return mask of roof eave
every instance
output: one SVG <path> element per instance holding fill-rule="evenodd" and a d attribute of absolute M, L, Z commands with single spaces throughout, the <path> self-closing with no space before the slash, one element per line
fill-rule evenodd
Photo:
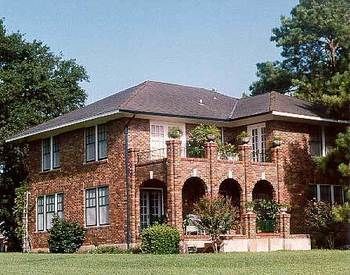
<path fill-rule="evenodd" d="M 319 116 L 315 116 L 303 115 L 285 112 L 276 111 L 272 111 L 272 115 L 282 117 L 292 118 L 304 120 L 309 120 L 323 122 L 332 123 L 345 124 L 349 125 L 350 123 L 350 121 L 348 120 L 340 120 L 327 118 L 323 118 Z"/>

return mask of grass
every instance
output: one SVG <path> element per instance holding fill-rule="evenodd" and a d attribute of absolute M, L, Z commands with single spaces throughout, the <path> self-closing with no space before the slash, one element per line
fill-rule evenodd
<path fill-rule="evenodd" d="M 238 253 L 171 255 L 111 254 L 32 254 L 10 253 L 0 253 L 0 274 L 7 274 L 118 274 L 237 274 L 314 274 L 350 274 L 350 251 L 328 250 L 313 250 L 311 251 L 285 251 L 265 253 Z"/>

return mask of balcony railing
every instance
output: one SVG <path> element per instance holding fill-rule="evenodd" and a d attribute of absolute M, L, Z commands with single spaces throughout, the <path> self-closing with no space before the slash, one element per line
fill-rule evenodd
<path fill-rule="evenodd" d="M 142 151 L 137 153 L 137 163 L 142 163 L 154 160 L 157 160 L 166 158 L 166 148 L 163 148 L 155 150 Z"/>
<path fill-rule="evenodd" d="M 271 155 L 266 151 L 262 151 L 256 150 L 258 151 L 252 151 L 252 160 L 255 162 L 270 162 L 271 160 Z"/>

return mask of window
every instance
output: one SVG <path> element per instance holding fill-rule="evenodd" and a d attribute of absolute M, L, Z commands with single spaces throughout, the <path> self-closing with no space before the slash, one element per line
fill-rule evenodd
<path fill-rule="evenodd" d="M 319 132 L 317 132 L 311 135 L 310 134 L 310 139 L 309 143 L 310 147 L 310 152 L 311 156 L 321 156 L 322 154 L 322 150 L 321 133 Z"/>
<path fill-rule="evenodd" d="M 41 196 L 37 198 L 37 230 L 40 231 L 45 231 L 51 228 L 52 226 L 52 219 L 56 216 L 63 218 L 63 194 L 61 193 L 55 193 L 57 194 L 47 195 Z"/>
<path fill-rule="evenodd" d="M 151 156 L 150 154 L 151 159 L 158 159 L 166 157 L 166 140 L 168 140 L 168 132 L 172 127 L 176 127 L 180 128 L 182 132 L 182 136 L 180 138 L 182 145 L 183 148 L 186 148 L 186 133 L 185 124 L 178 124 L 162 122 L 152 121 L 150 123 L 150 144 Z M 184 157 L 186 154 L 185 150 L 181 150 Z"/>
<path fill-rule="evenodd" d="M 102 160 L 107 158 L 107 129 L 106 125 L 98 125 L 92 127 L 86 128 L 85 133 L 85 148 L 86 162 L 89 162 L 98 160 Z"/>
<path fill-rule="evenodd" d="M 99 188 L 87 189 L 85 195 L 85 206 L 86 226 L 97 226 L 109 224 L 109 200 L 108 187 L 97 187 Z"/>
<path fill-rule="evenodd" d="M 249 133 L 251 137 L 251 141 L 253 157 L 253 161 L 261 162 L 265 162 L 266 160 L 266 128 L 264 123 L 261 124 L 251 125 L 247 127 L 248 129 L 248 133 Z"/>
<path fill-rule="evenodd" d="M 52 137 L 44 139 L 43 138 L 42 145 L 42 170 L 45 171 L 55 169 L 60 167 L 60 151 L 58 139 L 57 137 Z"/>
<path fill-rule="evenodd" d="M 153 224 L 161 219 L 163 215 L 163 191 L 162 189 L 152 188 L 144 188 L 140 190 L 140 220 L 141 228 L 145 228 Z"/>
<path fill-rule="evenodd" d="M 344 194 L 343 187 L 339 185 L 334 185 L 318 184 L 316 185 L 311 185 L 311 192 L 312 198 L 318 200 L 316 201 L 321 201 L 328 202 L 334 204 L 343 204 L 344 202 Z"/>

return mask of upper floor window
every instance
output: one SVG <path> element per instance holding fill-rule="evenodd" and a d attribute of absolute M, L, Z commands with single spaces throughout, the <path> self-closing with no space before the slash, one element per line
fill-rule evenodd
<path fill-rule="evenodd" d="M 317 185 L 311 185 L 311 192 L 312 198 L 318 201 L 322 201 L 334 204 L 343 204 L 344 202 L 344 194 L 343 187 L 339 185 L 315 184 Z"/>
<path fill-rule="evenodd" d="M 264 162 L 266 161 L 266 128 L 265 123 L 260 123 L 262 124 L 249 125 L 247 128 L 249 135 L 250 133 L 251 139 L 250 141 L 252 146 L 253 161 Z"/>
<path fill-rule="evenodd" d="M 94 161 L 99 160 L 106 159 L 107 157 L 107 129 L 106 125 L 102 124 L 104 125 L 99 125 L 87 128 L 86 127 L 85 134 L 85 154 L 86 162 Z"/>
<path fill-rule="evenodd" d="M 57 193 L 55 194 L 40 196 L 37 199 L 37 230 L 40 231 L 45 231 L 52 228 L 52 221 L 55 216 L 57 216 L 61 218 L 63 218 L 63 194 L 61 193 Z"/>
<path fill-rule="evenodd" d="M 105 225 L 109 223 L 109 198 L 108 187 L 100 187 L 96 188 L 88 189 L 85 192 L 85 206 L 86 226 L 96 226 Z"/>
<path fill-rule="evenodd" d="M 45 171 L 55 169 L 60 167 L 60 151 L 59 144 L 57 136 L 53 136 L 55 137 L 50 137 L 42 140 L 42 170 Z"/>
<path fill-rule="evenodd" d="M 322 154 L 322 140 L 320 131 L 318 131 L 310 135 L 310 139 L 309 142 L 310 148 L 310 152 L 311 156 L 321 156 Z"/>

